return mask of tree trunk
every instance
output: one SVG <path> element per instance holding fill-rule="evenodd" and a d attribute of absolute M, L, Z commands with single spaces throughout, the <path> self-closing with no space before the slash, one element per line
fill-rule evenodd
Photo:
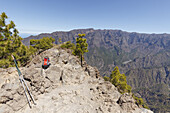
<path fill-rule="evenodd" d="M 83 62 L 82 56 L 81 54 L 81 67 L 83 67 L 82 60 Z"/>

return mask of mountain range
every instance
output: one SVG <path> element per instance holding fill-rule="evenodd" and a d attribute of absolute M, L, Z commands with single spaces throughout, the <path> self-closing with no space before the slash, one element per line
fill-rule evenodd
<path fill-rule="evenodd" d="M 85 54 L 85 59 L 87 63 L 98 68 L 101 75 L 105 76 L 109 76 L 114 67 L 117 66 L 119 67 L 121 72 L 124 73 L 127 77 L 128 84 L 132 86 L 133 92 L 137 95 L 141 96 L 147 103 L 150 108 L 155 112 L 170 112 L 170 71 L 170 34 L 150 34 L 131 32 L 127 32 L 119 30 L 106 30 L 108 29 L 100 30 L 101 29 L 96 30 L 91 28 L 89 29 L 79 29 L 73 30 L 66 32 L 59 31 L 51 33 L 46 33 L 40 34 L 36 36 L 31 36 L 24 38 L 23 42 L 25 45 L 29 45 L 29 39 L 40 39 L 44 37 L 52 37 L 56 39 L 54 43 L 59 44 L 59 38 L 61 38 L 62 42 L 69 41 L 75 42 L 77 37 L 79 33 L 85 33 L 86 35 L 85 37 L 87 40 L 89 52 Z"/>

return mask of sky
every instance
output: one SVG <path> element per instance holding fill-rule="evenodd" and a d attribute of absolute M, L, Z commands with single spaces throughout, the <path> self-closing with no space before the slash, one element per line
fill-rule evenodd
<path fill-rule="evenodd" d="M 130 32 L 149 33 L 170 33 L 170 0 L 0 0 L 0 13 L 5 12 L 9 18 L 8 20 L 13 20 L 16 25 L 16 27 L 19 31 L 21 35 L 28 35 L 33 34 L 31 35 L 42 33 L 51 33 L 57 31 L 67 31 L 75 29 L 83 29 L 87 28 L 102 29 L 117 29 Z"/>

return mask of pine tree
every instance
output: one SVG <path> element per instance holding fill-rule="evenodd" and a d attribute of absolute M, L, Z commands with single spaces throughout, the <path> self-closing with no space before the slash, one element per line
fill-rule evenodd
<path fill-rule="evenodd" d="M 126 77 L 125 74 L 120 74 L 119 68 L 116 66 L 114 69 L 114 71 L 112 71 L 111 78 L 112 85 L 113 83 L 117 88 L 118 86 L 118 90 L 122 93 L 128 92 L 129 94 L 131 92 L 131 88 L 127 83 Z"/>
<path fill-rule="evenodd" d="M 8 19 L 8 16 L 3 12 L 0 16 L 0 68 L 6 68 L 12 66 L 14 66 L 14 63 L 11 57 L 11 54 L 13 54 L 17 59 L 19 65 L 22 64 L 24 64 L 26 60 L 28 60 L 29 59 L 25 59 L 23 58 L 28 58 L 28 48 L 24 45 L 23 45 L 21 41 L 23 39 L 17 34 L 19 33 L 17 29 L 16 30 L 15 25 L 13 21 L 10 21 L 8 25 L 6 19 Z"/>
<path fill-rule="evenodd" d="M 107 81 L 111 81 L 110 82 L 117 87 L 120 93 L 126 93 L 126 92 L 130 93 L 131 91 L 131 86 L 128 85 L 127 82 L 125 74 L 121 74 L 118 67 L 116 66 L 112 72 L 110 76 L 111 77 L 106 77 L 105 75 L 104 79 Z"/>
<path fill-rule="evenodd" d="M 19 66 L 23 65 L 22 66 L 26 65 L 29 60 L 30 60 L 30 56 L 35 54 L 36 51 L 40 49 L 43 50 L 49 49 L 49 48 L 53 47 L 53 42 L 56 40 L 52 38 L 44 38 L 41 40 L 34 40 L 30 43 L 33 43 L 33 48 L 32 46 L 28 47 L 22 44 L 22 38 L 17 34 L 19 33 L 17 29 L 16 30 L 15 25 L 13 21 L 10 21 L 8 25 L 7 22 L 8 16 L 3 12 L 0 16 L 0 68 L 5 68 L 10 67 L 15 65 L 11 57 L 11 55 L 12 53 L 15 57 L 18 63 L 18 67 Z"/>
<path fill-rule="evenodd" d="M 13 36 L 15 29 L 16 31 L 15 25 L 13 21 L 10 21 L 9 24 L 7 24 L 6 19 L 8 19 L 8 16 L 3 12 L 0 16 L 0 67 L 7 67 L 11 66 L 11 63 L 9 59 L 10 59 L 10 55 L 15 51 L 13 46 L 13 42 L 14 38 Z"/>
<path fill-rule="evenodd" d="M 53 47 L 53 42 L 55 42 L 55 39 L 51 37 L 50 38 L 48 37 L 43 37 L 42 39 L 34 40 L 36 39 L 31 39 L 30 41 L 30 45 L 32 45 L 32 47 L 38 51 L 42 52 L 43 51 L 49 49 Z"/>
<path fill-rule="evenodd" d="M 75 44 L 73 43 L 70 42 L 72 41 L 68 41 L 64 43 L 59 47 L 64 48 L 65 48 L 74 50 L 75 48 Z"/>
<path fill-rule="evenodd" d="M 74 51 L 73 50 L 73 54 L 79 56 L 79 57 L 81 60 L 81 65 L 82 67 L 83 56 L 85 52 L 88 52 L 88 45 L 85 38 L 82 38 L 86 35 L 84 34 L 78 34 L 78 38 L 76 38 L 76 47 Z"/>

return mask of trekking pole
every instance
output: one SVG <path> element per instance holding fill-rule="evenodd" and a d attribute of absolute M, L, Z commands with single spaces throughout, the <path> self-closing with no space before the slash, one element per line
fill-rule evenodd
<path fill-rule="evenodd" d="M 28 100 L 28 95 L 27 95 L 25 87 L 21 78 L 21 76 L 19 76 L 20 81 L 23 87 L 27 100 L 30 108 L 32 108 L 31 105 L 29 98 Z"/>
<path fill-rule="evenodd" d="M 23 77 L 17 65 L 16 60 L 13 55 L 11 55 L 15 63 L 15 65 L 17 69 L 19 76 L 20 81 L 23 87 L 27 100 L 30 108 L 31 108 L 30 99 L 29 101 L 28 97 L 25 87 L 27 88 L 28 94 L 29 94 L 32 101 L 33 101 L 34 105 L 36 105 L 36 104 L 32 95 L 31 94 L 31 93 Z M 24 87 L 24 83 L 25 85 Z"/>
<path fill-rule="evenodd" d="M 43 69 L 41 67 L 41 76 L 43 76 Z M 43 60 L 42 56 L 40 54 L 41 60 L 42 61 Z"/>
<path fill-rule="evenodd" d="M 30 96 L 32 101 L 33 101 L 34 105 L 36 105 L 35 101 L 29 89 L 29 88 L 26 83 L 24 79 L 23 78 L 23 82 L 24 82 L 28 92 Z"/>

